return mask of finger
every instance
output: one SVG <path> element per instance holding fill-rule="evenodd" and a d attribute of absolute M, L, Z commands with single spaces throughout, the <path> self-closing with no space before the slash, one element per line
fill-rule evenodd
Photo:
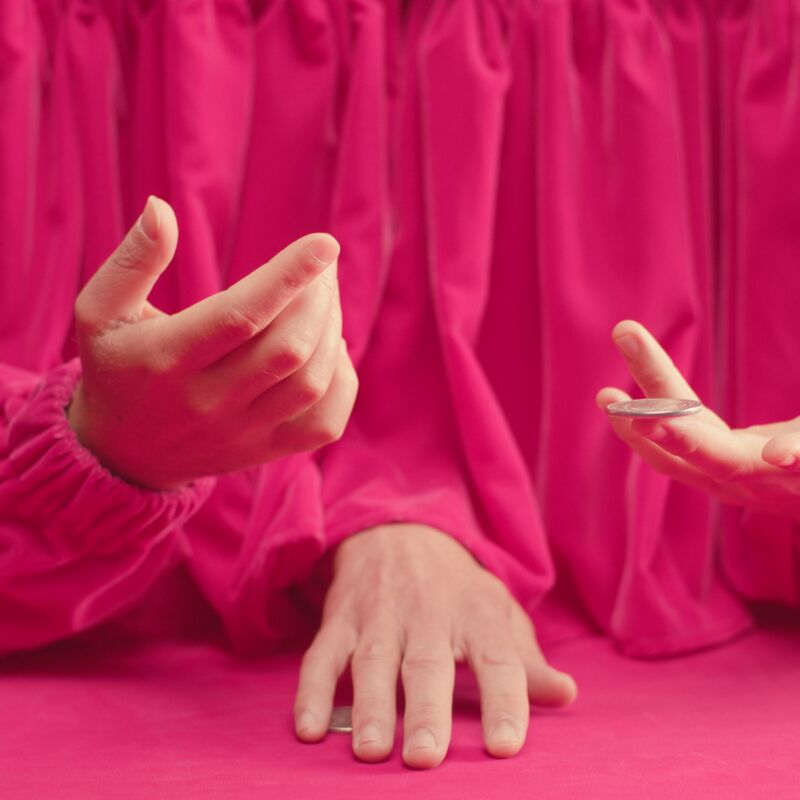
<path fill-rule="evenodd" d="M 342 320 L 338 302 L 335 302 L 316 347 L 307 362 L 283 380 L 263 393 L 250 404 L 250 413 L 263 417 L 274 419 L 291 419 L 300 415 L 321 401 L 329 389 L 339 362 L 341 344 Z"/>
<path fill-rule="evenodd" d="M 504 635 L 498 631 L 496 623 L 488 622 L 479 626 L 475 626 L 466 641 L 467 659 L 476 677 L 480 692 L 483 735 L 488 752 L 495 757 L 508 757 L 517 753 L 524 742 L 527 731 L 530 713 L 526 673 L 520 656 L 510 636 Z"/>
<path fill-rule="evenodd" d="M 175 215 L 168 203 L 150 195 L 141 215 L 114 252 L 99 269 L 83 289 L 76 302 L 75 312 L 77 321 L 84 327 L 102 328 L 115 321 L 137 319 L 146 308 L 152 308 L 145 302 L 154 285 L 173 257 L 177 245 L 178 231 Z"/>
<path fill-rule="evenodd" d="M 329 726 L 335 692 L 338 680 L 347 665 L 353 649 L 355 637 L 351 629 L 347 626 L 328 623 L 323 626 L 304 656 L 300 671 L 299 684 L 295 700 L 294 711 L 295 728 L 297 736 L 302 740 L 308 742 L 318 741 L 325 736 Z"/>
<path fill-rule="evenodd" d="M 746 478 L 758 473 L 777 471 L 761 458 L 763 440 L 758 436 L 721 429 L 695 417 L 654 420 L 635 419 L 631 426 L 634 431 L 673 455 L 677 456 L 703 473 L 718 481 L 726 481 Z"/>
<path fill-rule="evenodd" d="M 353 749 L 356 756 L 363 761 L 372 762 L 383 760 L 390 754 L 393 744 L 396 721 L 396 700 L 397 682 L 401 656 L 400 637 L 392 632 L 394 627 L 390 622 L 365 631 L 353 655 L 351 666 L 354 692 L 353 715 Z"/>
<path fill-rule="evenodd" d="M 228 289 L 211 296 L 169 318 L 169 333 L 175 355 L 184 363 L 196 368 L 206 367 L 259 334 L 283 311 L 296 296 L 336 260 L 340 247 L 332 236 L 320 233 L 306 236 L 289 245 L 266 264 L 255 270 Z"/>
<path fill-rule="evenodd" d="M 261 333 L 207 368 L 202 375 L 202 380 L 210 387 L 224 387 L 237 398 L 238 403 L 249 405 L 259 396 L 304 366 L 318 347 L 327 329 L 336 346 L 341 335 L 341 315 L 335 288 L 335 266 L 320 276 L 304 291 Z M 331 374 L 335 366 L 335 359 L 330 368 Z"/>
<path fill-rule="evenodd" d="M 770 439 L 764 446 L 762 452 L 762 457 L 767 463 L 786 471 L 793 471 L 800 470 L 800 433 L 793 432 L 780 434 Z"/>
<path fill-rule="evenodd" d="M 617 324 L 612 332 L 612 338 L 624 357 L 634 379 L 647 397 L 671 397 L 691 399 L 698 399 L 696 394 L 661 346 L 643 325 L 634 321 L 626 320 Z"/>
<path fill-rule="evenodd" d="M 327 393 L 316 405 L 301 415 L 279 426 L 273 433 L 272 444 L 276 452 L 293 452 L 313 450 L 338 440 L 343 435 L 357 396 L 358 388 L 358 380 L 352 364 L 342 342 L 336 370 Z M 251 409 L 251 419 L 264 419 L 264 409 L 258 410 L 254 405 Z"/>
<path fill-rule="evenodd" d="M 683 459 L 668 452 L 655 443 L 650 441 L 633 428 L 632 419 L 620 417 L 609 416 L 608 421 L 616 435 L 641 457 L 646 462 L 660 473 L 692 486 L 709 491 L 716 488 L 716 482 Z M 617 388 L 606 387 L 597 394 L 597 405 L 603 409 L 612 402 L 620 402 L 630 400 L 630 396 Z"/>
<path fill-rule="evenodd" d="M 533 704 L 548 707 L 561 707 L 571 704 L 577 698 L 577 685 L 571 676 L 552 667 L 548 664 L 538 644 L 533 626 L 529 617 L 521 608 L 514 615 L 512 633 L 517 650 L 521 657 L 526 676 L 529 699 Z"/>
<path fill-rule="evenodd" d="M 401 670 L 405 699 L 403 759 L 406 765 L 413 768 L 424 769 L 436 767 L 444 759 L 450 742 L 452 726 L 452 707 L 455 672 L 455 664 L 450 646 L 446 643 L 449 638 L 447 635 L 409 641 L 404 654 Z"/>
<path fill-rule="evenodd" d="M 623 402 L 631 400 L 631 396 L 622 390 L 615 387 L 605 387 L 596 394 L 596 403 L 599 408 L 604 409 L 612 403 L 619 402 Z"/>

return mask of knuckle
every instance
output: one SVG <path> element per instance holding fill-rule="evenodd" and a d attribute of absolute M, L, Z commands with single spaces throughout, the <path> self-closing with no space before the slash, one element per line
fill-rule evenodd
<path fill-rule="evenodd" d="M 269 360 L 270 369 L 279 374 L 288 374 L 297 371 L 308 361 L 312 352 L 312 345 L 299 337 L 281 342 L 276 347 Z"/>
<path fill-rule="evenodd" d="M 230 304 L 225 308 L 220 316 L 218 325 L 222 335 L 233 340 L 248 340 L 261 331 L 261 323 L 249 311 L 236 304 Z"/>
<path fill-rule="evenodd" d="M 346 428 L 346 421 L 334 418 L 325 418 L 314 425 L 309 435 L 313 441 L 317 442 L 319 446 L 333 443 L 341 439 Z"/>
<path fill-rule="evenodd" d="M 302 251 L 297 262 L 298 269 L 293 275 L 295 282 L 302 285 L 319 275 L 326 265 L 321 262 L 313 253 L 309 247 L 305 247 Z"/>
<path fill-rule="evenodd" d="M 297 270 L 284 272 L 280 278 L 280 291 L 288 295 L 293 295 L 299 293 L 308 280 L 306 276 L 308 273 L 305 265 L 301 262 L 298 266 Z"/>
<path fill-rule="evenodd" d="M 343 377 L 346 385 L 355 396 L 358 390 L 360 382 L 356 370 L 347 358 L 348 364 Z"/>
<path fill-rule="evenodd" d="M 402 667 L 403 673 L 412 675 L 422 672 L 440 672 L 449 669 L 451 665 L 439 654 L 429 651 L 422 651 L 417 651 L 407 652 L 403 660 Z"/>
<path fill-rule="evenodd" d="M 158 353 L 148 356 L 145 362 L 144 366 L 149 376 L 155 378 L 164 378 L 174 373 L 178 369 L 178 364 L 175 358 L 165 353 Z"/>
<path fill-rule="evenodd" d="M 354 660 L 364 665 L 390 662 L 396 659 L 397 650 L 388 642 L 380 640 L 370 640 L 362 642 L 356 650 L 354 656 Z"/>
<path fill-rule="evenodd" d="M 295 293 L 299 291 L 318 275 L 325 266 L 317 259 L 316 259 L 308 247 L 304 247 L 297 255 L 292 267 L 283 272 L 280 279 L 283 288 L 290 293 Z"/>
<path fill-rule="evenodd" d="M 496 648 L 483 648 L 478 651 L 476 655 L 476 661 L 478 665 L 485 667 L 492 667 L 513 668 L 521 665 L 520 657 L 513 651 L 506 648 L 498 647 Z"/>
<path fill-rule="evenodd" d="M 720 481 L 730 483 L 745 483 L 755 477 L 755 471 L 751 462 L 738 464 L 727 469 L 722 469 L 716 479 Z"/>
<path fill-rule="evenodd" d="M 191 397 L 187 399 L 187 411 L 192 418 L 203 421 L 212 419 L 215 415 L 216 411 L 216 405 L 202 398 Z"/>
<path fill-rule="evenodd" d="M 308 369 L 298 373 L 295 385 L 295 393 L 298 401 L 306 405 L 313 405 L 319 402 L 324 396 L 328 389 L 328 385 L 324 378 L 312 370 Z"/>
<path fill-rule="evenodd" d="M 221 403 L 219 398 L 210 392 L 204 391 L 191 390 L 186 392 L 184 401 L 188 414 L 197 421 L 207 421 L 217 416 L 221 411 Z"/>
<path fill-rule="evenodd" d="M 270 388 L 281 381 L 285 376 L 278 367 L 271 359 L 267 358 L 258 360 L 252 365 L 249 377 L 260 385 L 264 385 L 266 388 Z"/>
<path fill-rule="evenodd" d="M 699 446 L 699 442 L 696 436 L 690 432 L 672 429 L 671 433 L 672 441 L 672 448 L 674 452 L 682 456 L 691 456 L 698 452 Z"/>

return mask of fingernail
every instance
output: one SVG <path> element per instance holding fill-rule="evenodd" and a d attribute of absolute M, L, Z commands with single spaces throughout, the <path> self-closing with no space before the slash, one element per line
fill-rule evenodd
<path fill-rule="evenodd" d="M 794 466 L 798 463 L 798 459 L 796 455 L 791 454 L 777 462 L 777 466 L 784 468 L 789 468 Z"/>
<path fill-rule="evenodd" d="M 519 732 L 509 721 L 501 721 L 492 731 L 490 735 L 490 739 L 493 745 L 510 744 L 516 744 L 519 740 Z"/>
<path fill-rule="evenodd" d="M 301 713 L 297 719 L 296 725 L 298 733 L 316 731 L 318 725 L 316 716 L 310 711 L 306 710 Z"/>
<path fill-rule="evenodd" d="M 357 748 L 365 744 L 383 744 L 383 738 L 379 729 L 375 724 L 368 724 L 361 729 L 356 738 L 355 745 Z"/>
<path fill-rule="evenodd" d="M 422 728 L 415 731 L 410 738 L 405 744 L 404 751 L 408 753 L 418 750 L 436 750 L 436 741 L 431 731 L 425 728 Z"/>
<path fill-rule="evenodd" d="M 339 254 L 340 250 L 338 243 L 331 237 L 326 236 L 315 239 L 313 239 L 309 246 L 309 251 L 314 258 L 323 266 L 327 266 L 333 262 Z"/>
<path fill-rule="evenodd" d="M 144 233 L 151 241 L 155 241 L 158 237 L 160 223 L 157 205 L 154 195 L 150 195 L 147 199 L 144 209 L 140 218 L 141 227 Z"/>
<path fill-rule="evenodd" d="M 615 343 L 627 358 L 632 359 L 637 358 L 639 351 L 639 344 L 636 338 L 633 335 L 625 334 L 615 339 Z"/>

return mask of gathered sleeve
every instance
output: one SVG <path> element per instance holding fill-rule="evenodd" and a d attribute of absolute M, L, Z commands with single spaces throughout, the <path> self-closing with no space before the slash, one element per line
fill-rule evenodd
<path fill-rule="evenodd" d="M 64 413 L 81 370 L 77 359 L 41 375 L 0 365 L 0 653 L 42 645 L 85 629 L 106 619 L 141 597 L 161 572 L 181 555 L 181 527 L 208 495 L 214 483 L 206 479 L 180 491 L 160 492 L 140 489 L 113 476 L 79 443 Z"/>

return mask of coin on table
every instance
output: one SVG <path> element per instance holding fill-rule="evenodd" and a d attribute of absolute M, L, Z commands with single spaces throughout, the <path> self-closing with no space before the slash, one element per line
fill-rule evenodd
<path fill-rule="evenodd" d="M 329 732 L 344 733 L 351 733 L 353 729 L 352 726 L 352 707 L 347 706 L 333 708 L 329 728 Z"/>
<path fill-rule="evenodd" d="M 608 415 L 620 417 L 645 418 L 677 417 L 695 414 L 701 411 L 703 407 L 699 400 L 664 398 L 645 398 L 641 399 L 612 403 L 605 408 Z"/>

